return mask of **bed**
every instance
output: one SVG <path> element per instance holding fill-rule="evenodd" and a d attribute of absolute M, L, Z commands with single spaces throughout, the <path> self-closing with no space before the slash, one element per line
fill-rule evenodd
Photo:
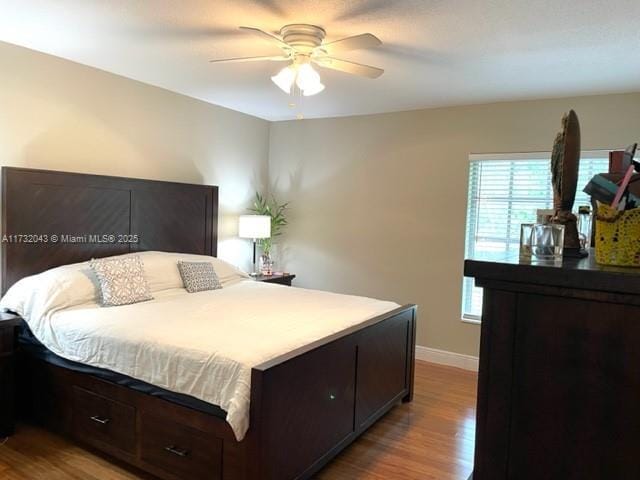
<path fill-rule="evenodd" d="M 56 312 L 47 327 L 56 333 L 48 339 L 45 330 L 32 322 L 22 328 L 18 382 L 24 416 L 163 479 L 282 479 L 309 478 L 397 403 L 412 400 L 416 310 L 415 306 L 260 283 L 240 277 L 221 290 L 192 296 L 177 288 L 163 289 L 149 303 L 103 310 L 92 305 L 79 305 Z M 2 249 L 2 293 L 19 280 L 63 265 L 80 264 L 92 258 L 131 254 L 162 260 L 184 255 L 215 257 L 217 250 L 218 187 L 25 169 L 2 168 L 2 229 L 7 238 Z M 208 360 L 197 355 L 211 351 L 236 363 L 237 383 L 233 395 L 222 395 L 216 386 L 226 384 L 226 377 L 216 377 L 218 370 L 203 370 Z M 210 322 L 208 311 L 220 312 Z M 150 345 L 162 345 L 163 349 L 148 349 Z M 192 374 L 200 364 L 201 375 Z M 92 241 L 81 240 L 89 234 Z"/>

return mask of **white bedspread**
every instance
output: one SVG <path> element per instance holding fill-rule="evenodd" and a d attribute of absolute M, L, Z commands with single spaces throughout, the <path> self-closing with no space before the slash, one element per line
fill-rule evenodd
<path fill-rule="evenodd" d="M 398 304 L 362 297 L 342 295 L 244 280 L 220 290 L 189 294 L 183 289 L 171 289 L 156 293 L 153 301 L 125 306 L 102 308 L 93 303 L 58 310 L 39 322 L 29 322 L 34 335 L 49 349 L 60 356 L 78 362 L 115 371 L 175 392 L 186 394 L 219 406 L 227 412 L 227 420 L 239 441 L 243 439 L 249 427 L 250 377 L 252 367 L 277 356 L 396 308 Z"/>

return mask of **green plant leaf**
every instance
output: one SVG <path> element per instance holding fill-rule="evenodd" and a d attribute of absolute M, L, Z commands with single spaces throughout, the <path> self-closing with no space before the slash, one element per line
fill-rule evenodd
<path fill-rule="evenodd" d="M 272 238 L 275 237 L 282 235 L 282 231 L 283 227 L 287 226 L 288 222 L 286 218 L 286 211 L 289 206 L 289 202 L 279 204 L 273 194 L 268 198 L 256 192 L 252 207 L 248 208 L 248 211 L 260 215 L 271 216 L 271 232 Z M 259 244 L 263 250 L 268 253 L 272 246 L 272 239 L 260 239 Z"/>

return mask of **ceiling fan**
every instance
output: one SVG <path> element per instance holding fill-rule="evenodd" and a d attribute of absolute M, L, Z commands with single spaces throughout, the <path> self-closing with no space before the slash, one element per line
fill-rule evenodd
<path fill-rule="evenodd" d="M 326 33 L 323 28 L 308 24 L 290 24 L 281 28 L 278 36 L 254 27 L 239 27 L 245 31 L 257 35 L 284 50 L 281 55 L 271 56 L 243 57 L 211 60 L 210 63 L 226 63 L 260 61 L 286 61 L 291 63 L 270 79 L 287 94 L 291 94 L 294 84 L 304 96 L 310 96 L 321 92 L 325 87 L 321 82 L 319 73 L 313 68 L 312 64 L 350 74 L 362 76 L 374 79 L 385 73 L 383 69 L 336 58 L 332 55 L 351 50 L 372 48 L 380 46 L 382 42 L 372 34 L 366 33 L 345 38 L 327 43 L 323 43 Z"/>

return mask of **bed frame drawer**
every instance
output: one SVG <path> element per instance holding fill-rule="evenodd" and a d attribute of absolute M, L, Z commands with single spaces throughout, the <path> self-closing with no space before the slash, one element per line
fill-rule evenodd
<path fill-rule="evenodd" d="M 74 385 L 73 390 L 73 433 L 76 438 L 97 447 L 110 449 L 114 447 L 123 451 L 131 453 L 135 452 L 136 429 L 136 409 L 132 406 L 109 399 Z"/>
<path fill-rule="evenodd" d="M 222 478 L 222 441 L 218 438 L 212 436 L 193 428 L 171 422 L 159 416 L 142 414 L 140 455 L 143 462 L 161 469 L 168 473 L 167 478 L 198 480 L 217 480 Z"/>
<path fill-rule="evenodd" d="M 15 328 L 0 328 L 0 356 L 3 356 L 12 354 L 14 350 L 15 338 Z"/>
<path fill-rule="evenodd" d="M 15 389 L 14 384 L 14 361 L 12 357 L 0 355 L 0 438 L 12 434 L 14 430 L 14 416 L 15 404 L 14 393 Z"/>

